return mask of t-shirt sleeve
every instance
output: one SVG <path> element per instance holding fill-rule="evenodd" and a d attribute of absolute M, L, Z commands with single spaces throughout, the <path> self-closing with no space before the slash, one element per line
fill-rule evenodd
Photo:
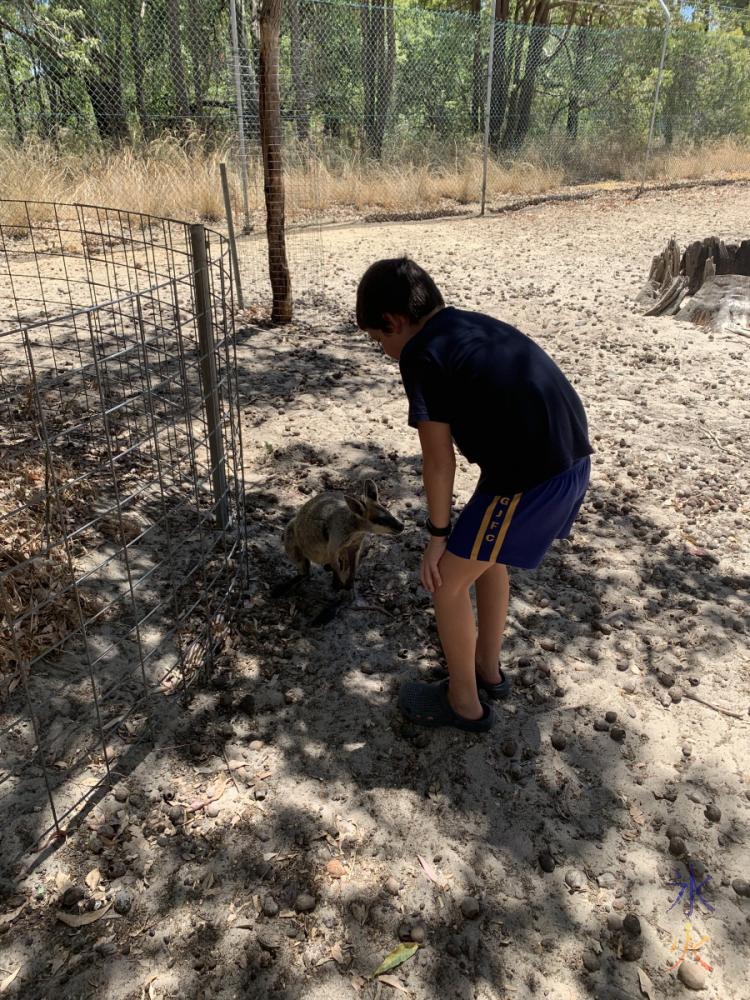
<path fill-rule="evenodd" d="M 409 402 L 408 424 L 412 427 L 416 427 L 420 421 L 432 421 L 446 423 L 451 423 L 448 388 L 446 376 L 432 360 L 422 358 L 414 364 L 402 367 L 402 379 Z"/>

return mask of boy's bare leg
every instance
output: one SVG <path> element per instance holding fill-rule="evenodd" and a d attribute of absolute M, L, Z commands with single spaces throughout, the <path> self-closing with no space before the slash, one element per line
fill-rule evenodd
<path fill-rule="evenodd" d="M 484 715 L 484 710 L 479 700 L 476 680 L 476 625 L 470 595 L 470 587 L 487 568 L 487 564 L 460 558 L 447 551 L 440 560 L 439 567 L 442 583 L 433 596 L 438 629 L 449 672 L 449 701 L 455 712 L 467 719 L 479 719 Z"/>
<path fill-rule="evenodd" d="M 509 602 L 509 576 L 506 565 L 492 563 L 475 582 L 478 625 L 478 633 L 476 647 L 476 667 L 481 679 L 491 684 L 497 684 L 501 682 L 499 659 L 506 622 Z"/>

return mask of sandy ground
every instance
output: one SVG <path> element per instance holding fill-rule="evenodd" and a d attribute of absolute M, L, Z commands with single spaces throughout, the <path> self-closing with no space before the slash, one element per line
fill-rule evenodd
<path fill-rule="evenodd" d="M 0 992 L 19 997 L 175 998 L 272 996 L 324 1000 L 397 996 L 466 1000 L 620 1000 L 690 996 L 687 967 L 713 1000 L 747 997 L 750 829 L 748 590 L 748 443 L 747 339 L 707 333 L 673 319 L 643 319 L 632 308 L 654 255 L 673 234 L 683 243 L 702 236 L 747 237 L 750 188 L 737 187 L 543 206 L 494 218 L 337 229 L 321 236 L 323 290 L 288 331 L 246 325 L 239 335 L 252 578 L 242 614 L 212 683 L 195 693 L 187 713 L 174 704 L 161 709 L 156 742 L 128 758 L 118 786 L 56 852 L 25 856 L 0 884 Z M 400 680 L 429 675 L 441 663 L 431 607 L 416 578 L 423 538 L 417 440 L 409 429 L 397 369 L 355 331 L 352 321 L 355 280 L 372 259 L 407 251 L 432 271 L 451 303 L 487 311 L 519 325 L 548 350 L 575 383 L 587 407 L 596 451 L 591 491 L 572 540 L 558 545 L 537 572 L 515 572 L 504 661 L 515 688 L 488 737 L 416 730 L 401 723 L 394 704 Z M 347 609 L 319 634 L 306 624 L 329 594 L 320 570 L 294 600 L 271 600 L 268 589 L 287 573 L 279 533 L 293 510 L 320 487 L 352 487 L 364 473 L 377 479 L 383 500 L 408 524 L 402 537 L 373 543 L 360 572 L 364 607 Z M 90 926 L 68 928 L 56 916 L 69 885 L 105 902 Z M 402 937 L 421 946 L 387 981 L 367 978 Z M 705 902 L 688 918 L 674 902 L 690 861 Z M 459 504 L 472 492 L 474 472 L 461 462 L 455 487 Z M 688 922 L 706 972 L 689 952 L 677 970 Z"/>

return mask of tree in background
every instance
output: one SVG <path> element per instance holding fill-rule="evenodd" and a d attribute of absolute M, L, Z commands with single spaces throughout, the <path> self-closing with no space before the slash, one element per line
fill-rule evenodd
<path fill-rule="evenodd" d="M 381 156 L 392 95 L 396 63 L 396 42 L 393 0 L 363 0 L 360 8 L 362 39 L 363 123 L 367 154 L 378 160 Z"/>
<path fill-rule="evenodd" d="M 10 105 L 16 142 L 19 146 L 24 142 L 25 133 L 21 109 L 21 99 L 16 81 L 17 68 L 15 64 L 15 53 L 11 51 L 7 36 L 12 35 L 13 31 L 4 26 L 10 23 L 6 20 L 9 12 L 0 3 L 0 57 L 2 61 L 4 77 Z"/>
<path fill-rule="evenodd" d="M 17 143 L 34 134 L 64 143 L 72 135 L 118 143 L 171 133 L 220 137 L 233 133 L 234 79 L 227 57 L 229 45 L 228 0 L 0 0 L 0 130 Z M 284 134 L 329 157 L 394 157 L 424 161 L 458 155 L 483 128 L 489 36 L 489 0 L 420 0 L 418 9 L 408 0 L 363 0 L 360 5 L 328 0 L 288 0 L 280 31 L 282 120 L 289 123 Z M 498 0 L 489 129 L 493 149 L 508 157 L 553 131 L 571 146 L 587 139 L 594 129 L 644 138 L 655 88 L 662 20 L 655 0 L 626 4 L 594 0 Z M 747 135 L 744 82 L 750 72 L 750 0 L 695 0 L 673 6 L 675 22 L 657 125 L 666 142 L 717 135 Z M 237 0 L 245 133 L 260 147 L 257 67 L 259 43 L 258 0 Z"/>
<path fill-rule="evenodd" d="M 259 63 L 260 134 L 263 158 L 265 199 L 270 278 L 272 289 L 272 322 L 286 323 L 292 320 L 292 299 L 291 284 L 286 252 L 285 225 L 285 204 L 279 76 L 280 29 L 282 0 L 260 0 L 258 11 L 260 36 Z"/>
<path fill-rule="evenodd" d="M 291 73 L 293 84 L 293 114 L 298 138 L 304 142 L 309 138 L 310 120 L 307 75 L 308 50 L 306 25 L 307 17 L 307 5 L 301 6 L 300 0 L 288 0 L 290 31 L 290 49 Z"/>

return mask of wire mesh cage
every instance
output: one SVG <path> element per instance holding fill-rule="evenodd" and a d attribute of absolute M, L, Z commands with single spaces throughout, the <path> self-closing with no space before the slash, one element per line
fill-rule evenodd
<path fill-rule="evenodd" d="M 125 753 L 155 726 L 165 696 L 185 689 L 211 660 L 226 628 L 226 614 L 243 584 L 245 567 L 242 449 L 233 327 L 233 291 L 227 240 L 201 226 L 92 206 L 0 201 L 0 578 L 0 798 L 13 795 L 22 784 L 41 813 L 34 833 L 61 832 L 68 818 L 102 781 L 112 780 Z"/>

